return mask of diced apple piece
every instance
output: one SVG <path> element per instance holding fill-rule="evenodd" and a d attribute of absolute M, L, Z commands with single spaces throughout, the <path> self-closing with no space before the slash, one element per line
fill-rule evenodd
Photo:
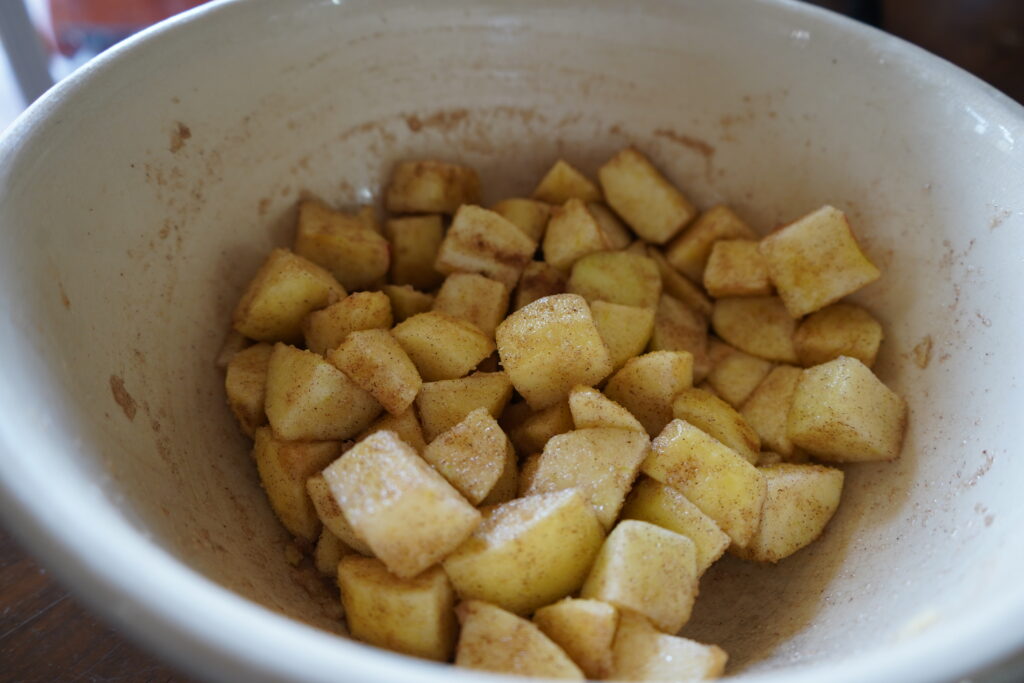
<path fill-rule="evenodd" d="M 527 496 L 484 510 L 484 520 L 470 537 L 454 552 L 444 559 L 443 565 L 461 599 L 483 600 L 518 614 L 528 614 L 579 589 L 601 545 L 605 533 L 590 505 L 579 491 L 565 490 L 546 494 Z"/>
<path fill-rule="evenodd" d="M 480 523 L 481 515 L 442 476 L 435 471 L 410 447 L 391 432 L 377 432 L 360 442 L 322 472 L 333 495 L 356 534 L 365 541 L 375 555 L 399 578 L 413 577 L 442 559 L 460 545 Z"/>
<path fill-rule="evenodd" d="M 460 604 L 456 611 L 461 623 L 461 628 L 455 660 L 456 666 L 511 675 L 552 679 L 584 680 L 584 674 L 561 649 L 530 622 L 500 608 L 480 601 L 472 600 Z"/>
<path fill-rule="evenodd" d="M 679 392 L 692 386 L 692 374 L 693 360 L 690 353 L 683 351 L 656 351 L 630 359 L 607 383 L 604 392 L 607 397 L 623 406 L 643 424 L 649 435 L 656 436 L 672 419 L 672 401 Z"/>
<path fill-rule="evenodd" d="M 594 216 L 589 211 L 585 203 L 578 199 L 570 199 L 564 205 L 553 208 L 542 246 L 545 261 L 554 267 L 567 272 L 578 259 L 592 253 L 611 249 L 611 243 Z"/>
<path fill-rule="evenodd" d="M 641 423 L 623 407 L 605 396 L 597 390 L 590 387 L 577 386 L 570 392 L 568 405 L 570 410 L 575 428 L 579 430 L 591 428 L 615 428 L 640 432 L 646 435 L 646 431 Z"/>
<path fill-rule="evenodd" d="M 567 401 L 563 401 L 538 411 L 529 412 L 521 421 L 510 429 L 509 435 L 517 450 L 521 453 L 529 454 L 542 451 L 549 439 L 557 435 L 566 433 L 574 429 L 573 417 Z"/>
<path fill-rule="evenodd" d="M 718 205 L 702 213 L 689 228 L 673 241 L 666 250 L 666 259 L 676 269 L 695 283 L 703 283 L 703 274 L 714 243 L 726 239 L 741 239 L 756 240 L 759 236 L 727 206 Z"/>
<path fill-rule="evenodd" d="M 704 287 L 712 297 L 729 297 L 771 295 L 772 286 L 765 261 L 759 250 L 758 242 L 751 240 L 722 240 L 714 243 L 703 274 Z"/>
<path fill-rule="evenodd" d="M 839 504 L 844 480 L 843 471 L 818 465 L 782 463 L 760 468 L 767 483 L 767 493 L 760 527 L 746 547 L 735 551 L 743 559 L 775 563 L 805 547 L 818 538 L 834 514 Z"/>
<path fill-rule="evenodd" d="M 396 213 L 454 213 L 461 205 L 478 203 L 480 196 L 480 182 L 477 172 L 469 167 L 435 161 L 407 161 L 396 164 L 386 196 L 387 210 Z"/>
<path fill-rule="evenodd" d="M 316 473 L 308 478 L 306 482 L 306 491 L 324 528 L 337 537 L 347 546 L 356 552 L 366 556 L 372 556 L 373 552 L 367 543 L 355 532 L 335 498 L 328 483 L 321 473 Z"/>
<path fill-rule="evenodd" d="M 410 407 L 422 384 L 418 370 L 410 358 L 388 330 L 372 329 L 352 332 L 338 348 L 328 352 L 327 358 L 333 365 L 341 370 L 361 388 L 369 393 L 391 414 L 400 414 Z"/>
<path fill-rule="evenodd" d="M 477 408 L 460 422 L 441 434 L 429 444 L 423 453 L 423 458 L 440 473 L 473 505 L 479 505 L 490 493 L 508 466 L 508 461 L 512 460 L 514 469 L 515 457 L 513 447 L 495 419 L 485 408 Z"/>
<path fill-rule="evenodd" d="M 649 476 L 678 490 L 714 521 L 740 548 L 750 541 L 758 526 L 766 493 L 766 483 L 759 470 L 734 451 L 696 427 L 682 420 L 677 419 L 669 423 L 661 434 L 653 440 L 651 453 L 642 465 L 642 471 Z"/>
<path fill-rule="evenodd" d="M 408 285 L 383 285 L 381 291 L 386 295 L 390 301 L 395 323 L 400 323 L 420 313 L 430 311 L 433 305 L 434 299 L 433 295 L 419 291 Z"/>
<path fill-rule="evenodd" d="M 378 431 L 392 431 L 404 442 L 418 452 L 422 454 L 426 446 L 424 434 L 414 408 L 410 407 L 399 414 L 384 413 L 355 440 L 360 440 Z"/>
<path fill-rule="evenodd" d="M 722 649 L 714 645 L 706 645 L 684 638 L 659 632 L 641 615 L 622 613 L 613 648 L 613 666 L 611 676 L 614 680 L 645 681 L 694 681 L 715 679 L 723 675 L 728 656 Z"/>
<path fill-rule="evenodd" d="M 795 349 L 802 366 L 809 367 L 828 362 L 842 356 L 857 358 L 869 368 L 873 366 L 883 337 L 882 325 L 868 312 L 858 305 L 837 302 L 810 315 L 798 326 L 793 338 Z"/>
<path fill-rule="evenodd" d="M 609 353 L 595 325 L 588 305 L 582 297 L 572 294 L 549 296 L 534 302 L 512 314 L 496 330 L 497 346 L 501 361 L 513 385 L 534 409 L 544 408 L 566 399 L 570 390 L 578 384 L 593 385 L 605 378 L 612 370 Z"/>
<path fill-rule="evenodd" d="M 595 301 L 590 305 L 594 322 L 602 339 L 608 348 L 614 370 L 621 368 L 629 359 L 642 353 L 649 343 L 654 327 L 655 313 L 654 309 L 623 305 L 601 301 Z"/>
<path fill-rule="evenodd" d="M 439 285 L 443 277 L 434 267 L 437 254 L 444 237 L 444 229 L 441 216 L 437 215 L 397 217 L 386 222 L 386 233 L 391 245 L 390 281 L 397 285 L 409 285 L 420 290 L 432 290 Z"/>
<path fill-rule="evenodd" d="M 640 465 L 649 451 L 650 441 L 646 433 L 613 428 L 576 429 L 568 433 L 552 437 L 545 446 L 527 495 L 539 494 L 568 489 L 577 489 L 585 495 L 603 526 L 608 529 L 613 525 L 626 496 L 639 471 Z"/>
<path fill-rule="evenodd" d="M 380 282 L 387 273 L 390 263 L 390 247 L 388 241 L 375 230 L 368 227 L 362 217 L 335 211 L 317 200 L 306 200 L 299 203 L 297 232 L 294 245 L 294 252 L 328 270 L 340 284 L 348 290 L 364 289 Z"/>
<path fill-rule="evenodd" d="M 617 216 L 608 208 L 599 202 L 587 202 L 587 208 L 598 223 L 612 250 L 624 250 L 633 242 L 633 235 Z"/>
<path fill-rule="evenodd" d="M 567 285 L 567 291 L 583 296 L 590 303 L 600 300 L 623 305 L 647 308 L 656 307 L 661 293 L 661 279 L 656 265 L 652 259 L 624 252 L 606 251 L 587 255 L 577 260 L 573 266 Z"/>
<path fill-rule="evenodd" d="M 653 351 L 687 351 L 692 355 L 694 381 L 700 382 L 710 370 L 710 360 L 708 354 L 708 320 L 678 300 L 668 295 L 662 295 L 658 303 L 649 349 Z"/>
<path fill-rule="evenodd" d="M 314 564 L 318 572 L 325 576 L 336 579 L 338 571 L 338 566 L 342 557 L 355 552 L 329 530 L 325 528 L 322 529 L 314 550 Z"/>
<path fill-rule="evenodd" d="M 512 223 L 497 213 L 477 206 L 465 205 L 458 210 L 439 249 L 435 265 L 436 270 L 446 275 L 456 272 L 478 273 L 500 282 L 510 290 L 515 287 L 524 268 L 531 261 L 537 244 Z"/>
<path fill-rule="evenodd" d="M 447 379 L 456 379 L 464 376 L 496 349 L 494 343 L 474 325 L 463 320 L 435 311 L 415 315 L 399 324 L 392 330 L 392 334 L 416 366 L 423 380 L 430 382 Z"/>
<path fill-rule="evenodd" d="M 365 429 L 382 410 L 380 403 L 329 362 L 317 354 L 278 343 L 275 347 L 268 364 L 265 407 L 269 422 L 277 436 L 288 441 L 315 440 L 346 440 Z"/>
<path fill-rule="evenodd" d="M 515 225 L 535 243 L 539 243 L 543 236 L 547 226 L 551 211 L 551 206 L 545 202 L 526 198 L 510 198 L 501 201 L 494 205 L 491 210 L 501 215 Z"/>
<path fill-rule="evenodd" d="M 653 165 L 644 155 L 631 147 L 622 150 L 599 169 L 599 180 L 607 202 L 643 240 L 657 244 L 664 244 L 680 231 L 697 213 L 694 207 Z"/>
<path fill-rule="evenodd" d="M 567 598 L 554 604 L 538 609 L 532 620 L 550 639 L 562 648 L 590 679 L 604 678 L 611 672 L 612 660 L 612 647 L 619 619 L 617 610 L 612 606 L 601 601 Z"/>
<path fill-rule="evenodd" d="M 346 291 L 327 270 L 285 249 L 274 249 L 267 258 L 241 298 L 234 312 L 233 325 L 238 332 L 251 339 L 270 342 L 280 341 L 295 342 L 302 339 L 302 320 L 311 312 L 346 297 Z"/>
<path fill-rule="evenodd" d="M 654 524 L 687 537 L 695 544 L 698 577 L 723 555 L 730 544 L 731 540 L 710 517 L 706 515 L 680 492 L 651 478 L 643 478 L 632 490 L 623 508 L 621 515 L 622 519 L 636 519 Z"/>
<path fill-rule="evenodd" d="M 533 192 L 533 198 L 551 204 L 560 205 L 571 199 L 578 199 L 585 202 L 600 201 L 601 195 L 596 185 L 579 171 L 563 160 L 558 160 L 547 173 Z"/>
<path fill-rule="evenodd" d="M 388 329 L 394 324 L 390 299 L 383 292 L 356 292 L 323 309 L 312 312 L 304 320 L 302 326 L 308 350 L 322 355 L 340 345 L 351 332 L 369 329 Z"/>
<path fill-rule="evenodd" d="M 803 372 L 797 367 L 782 365 L 773 369 L 758 386 L 741 408 L 741 412 L 748 423 L 759 434 L 763 446 L 788 460 L 793 456 L 796 450 L 788 435 L 787 421 L 794 394 Z"/>
<path fill-rule="evenodd" d="M 261 427 L 255 432 L 254 454 L 261 483 L 266 492 L 273 510 L 287 530 L 292 534 L 310 543 L 316 540 L 320 529 L 320 522 L 306 491 L 306 480 L 339 456 L 342 444 L 334 441 L 324 442 L 288 442 L 276 439 L 269 428 Z"/>
<path fill-rule="evenodd" d="M 485 408 L 495 418 L 501 416 L 512 394 L 511 382 L 504 372 L 476 373 L 464 378 L 424 383 L 415 401 L 426 439 L 430 442 L 440 434 L 462 421 L 465 417 L 478 408 Z"/>
<path fill-rule="evenodd" d="M 659 629 L 674 634 L 688 621 L 698 590 L 698 581 L 695 545 L 689 538 L 650 523 L 634 520 L 626 520 L 619 523 L 607 537 L 581 590 L 580 597 L 607 602 L 623 610 L 630 610 L 648 617 Z"/>
<path fill-rule="evenodd" d="M 797 318 L 820 309 L 878 279 L 882 273 L 862 252 L 845 215 L 836 208 L 826 205 L 765 237 L 759 246 L 765 259 L 771 279 L 791 316 Z"/>
<path fill-rule="evenodd" d="M 710 365 L 708 354 L 708 320 L 701 314 L 668 294 L 663 294 L 659 299 L 656 311 L 655 323 L 651 341 L 649 346 L 650 350 L 686 350 L 696 357 L 702 358 L 700 365 L 704 368 L 700 375 L 702 379 Z"/>
<path fill-rule="evenodd" d="M 265 404 L 267 372 L 273 348 L 270 344 L 260 343 L 239 351 L 234 355 L 228 364 L 225 379 L 225 388 L 229 405 L 245 435 L 252 437 L 257 428 L 267 423 Z"/>
<path fill-rule="evenodd" d="M 513 309 L 518 310 L 539 299 L 551 295 L 564 293 L 566 289 L 567 277 L 563 272 L 548 263 L 540 261 L 531 261 L 524 270 L 515 294 Z"/>
<path fill-rule="evenodd" d="M 675 418 L 684 420 L 713 437 L 736 452 L 750 463 L 756 464 L 761 445 L 759 435 L 735 409 L 723 400 L 700 389 L 692 388 L 684 390 L 677 395 L 673 403 L 673 414 Z"/>
<path fill-rule="evenodd" d="M 707 383 L 716 394 L 735 408 L 742 406 L 756 388 L 772 369 L 773 363 L 743 352 L 715 339 L 710 339 L 708 352 L 711 368 L 706 379 Z"/>
<path fill-rule="evenodd" d="M 400 578 L 390 573 L 383 563 L 375 559 L 351 555 L 342 558 L 338 567 L 338 582 L 349 632 L 356 640 L 406 654 L 439 661 L 449 661 L 454 651 L 457 628 L 454 606 L 454 593 L 444 571 L 439 567 L 434 567 L 413 578 Z"/>
<path fill-rule="evenodd" d="M 714 306 L 711 301 L 698 286 L 694 284 L 686 277 L 681 274 L 668 262 L 660 249 L 649 245 L 646 249 L 646 255 L 655 261 L 661 276 L 663 292 L 679 300 L 691 309 L 706 317 L 710 317 Z"/>
<path fill-rule="evenodd" d="M 795 391 L 788 417 L 787 432 L 791 441 L 820 459 L 837 462 L 856 462 L 895 459 L 899 455 L 907 420 L 907 407 L 905 401 L 887 387 L 858 359 L 841 357 L 833 361 L 804 370 Z"/>
<path fill-rule="evenodd" d="M 779 297 L 737 297 L 718 299 L 715 304 L 711 322 L 716 334 L 729 344 L 747 353 L 769 361 L 794 364 L 798 361 L 793 343 L 793 335 L 797 322 L 788 314 Z"/>
<path fill-rule="evenodd" d="M 433 310 L 441 312 L 471 323 L 491 338 L 497 326 L 505 318 L 509 305 L 509 290 L 500 282 L 472 273 L 453 273 L 446 278 L 435 299 Z"/>

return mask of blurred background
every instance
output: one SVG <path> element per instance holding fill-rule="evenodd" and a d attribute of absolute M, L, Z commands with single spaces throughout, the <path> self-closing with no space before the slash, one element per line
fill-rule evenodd
<path fill-rule="evenodd" d="M 0 681 L 187 681 L 185 677 L 136 648 L 81 608 L 0 529 Z M 107 48 L 151 24 L 201 4 L 203 0 L 0 0 L 0 130 L 6 128 L 20 112 L 53 84 Z M 964 68 L 1019 102 L 1024 102 L 1024 0 L 810 0 L 814 4 L 848 15 L 908 40 Z"/>

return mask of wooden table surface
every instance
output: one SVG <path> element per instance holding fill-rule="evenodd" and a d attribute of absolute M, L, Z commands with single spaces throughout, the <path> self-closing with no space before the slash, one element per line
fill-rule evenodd
<path fill-rule="evenodd" d="M 147 682 L 185 681 L 189 679 L 125 640 L 78 604 L 0 528 L 0 681 L 104 681 Z M 818 4 L 879 22 L 884 28 L 966 68 L 1019 101 L 1024 101 L 1024 0 L 953 0 L 936 4 L 931 0 L 898 0 L 888 3 L 865 0 L 821 0 Z"/>

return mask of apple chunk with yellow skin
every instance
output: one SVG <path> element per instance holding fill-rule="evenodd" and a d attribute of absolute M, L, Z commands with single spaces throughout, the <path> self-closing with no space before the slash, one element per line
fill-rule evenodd
<path fill-rule="evenodd" d="M 738 410 L 773 368 L 772 363 L 739 350 L 715 339 L 710 339 L 708 351 L 711 368 L 706 377 L 706 381 L 720 397 Z"/>
<path fill-rule="evenodd" d="M 372 329 L 351 332 L 339 347 L 328 352 L 327 357 L 330 362 L 341 370 L 360 387 L 369 393 L 391 414 L 400 414 L 410 407 L 422 384 L 418 370 L 404 350 L 387 329 Z"/>
<path fill-rule="evenodd" d="M 567 291 L 581 295 L 591 303 L 599 300 L 622 305 L 649 308 L 655 307 L 661 294 L 661 278 L 655 262 L 647 257 L 619 251 L 604 251 L 584 256 L 574 263 L 567 285 Z"/>
<path fill-rule="evenodd" d="M 578 199 L 586 202 L 597 201 L 601 200 L 601 194 L 596 185 L 581 172 L 560 158 L 545 175 L 533 192 L 533 198 L 550 204 L 560 205 L 571 199 Z"/>
<path fill-rule="evenodd" d="M 293 441 L 316 440 L 346 440 L 365 429 L 383 409 L 380 403 L 337 368 L 318 354 L 277 343 L 268 363 L 265 406 L 270 425 L 278 437 Z"/>
<path fill-rule="evenodd" d="M 609 399 L 594 388 L 582 386 L 577 386 L 571 392 L 569 398 L 569 406 L 576 429 L 599 428 L 616 428 L 640 432 L 646 434 L 646 430 L 640 422 L 622 406 Z"/>
<path fill-rule="evenodd" d="M 622 150 L 600 168 L 599 179 L 607 202 L 616 213 L 624 219 L 638 236 L 651 243 L 663 244 L 677 234 L 697 213 L 695 208 L 683 194 L 665 178 L 643 154 L 631 147 Z"/>
<path fill-rule="evenodd" d="M 233 318 L 234 329 L 250 339 L 269 342 L 299 342 L 302 338 L 302 323 L 307 314 L 344 298 L 347 293 L 328 271 L 312 262 L 285 249 L 275 249 L 270 254 L 246 289 L 235 310 Z"/>
<path fill-rule="evenodd" d="M 692 386 L 693 356 L 687 351 L 656 351 L 632 358 L 609 379 L 604 392 L 607 397 L 623 406 L 640 421 L 651 436 L 657 435 L 672 419 L 672 401 L 679 392 Z"/>
<path fill-rule="evenodd" d="M 512 223 L 497 213 L 480 207 L 466 204 L 459 208 L 438 251 L 434 266 L 436 270 L 446 275 L 458 272 L 477 273 L 501 282 L 510 290 L 515 286 L 525 266 L 531 261 L 537 244 Z"/>
<path fill-rule="evenodd" d="M 802 376 L 802 369 L 782 364 L 773 369 L 757 387 L 744 404 L 741 411 L 747 423 L 755 429 L 760 436 L 763 447 L 778 454 L 784 459 L 790 459 L 798 452 L 787 433 L 787 421 L 794 394 Z"/>
<path fill-rule="evenodd" d="M 341 559 L 337 568 L 337 579 L 349 631 L 353 637 L 366 643 L 406 654 L 439 661 L 448 661 L 454 650 L 457 629 L 454 608 L 454 592 L 441 567 L 433 567 L 415 577 L 402 579 L 389 572 L 383 563 L 378 560 L 349 554 Z"/>
<path fill-rule="evenodd" d="M 696 551 L 697 575 L 702 575 L 708 567 L 721 557 L 729 547 L 731 540 L 710 517 L 706 515 L 680 492 L 653 479 L 644 477 L 632 490 L 621 512 L 622 519 L 634 519 L 654 524 L 687 537 L 694 543 Z"/>
<path fill-rule="evenodd" d="M 582 297 L 572 294 L 561 294 L 540 299 L 514 313 L 498 326 L 496 334 L 497 346 L 501 361 L 514 386 L 533 409 L 542 409 L 566 399 L 571 389 L 578 384 L 593 385 L 605 378 L 612 370 L 609 353 L 596 328 L 588 305 Z"/>
<path fill-rule="evenodd" d="M 379 284 L 388 271 L 390 263 L 390 247 L 388 242 L 375 228 L 368 225 L 365 216 L 348 214 L 336 211 L 316 200 L 307 200 L 299 203 L 297 231 L 294 246 L 295 253 L 327 269 L 343 287 L 350 291 L 366 289 L 375 284 Z"/>
<path fill-rule="evenodd" d="M 721 648 L 713 645 L 706 645 L 684 638 L 659 632 L 641 615 L 622 612 L 613 648 L 613 666 L 610 678 L 617 680 L 642 681 L 690 681 L 714 679 L 723 675 L 728 656 Z"/>
<path fill-rule="evenodd" d="M 759 435 L 735 409 L 723 400 L 702 389 L 692 388 L 681 391 L 676 397 L 673 403 L 673 416 L 685 420 L 734 450 L 749 462 L 756 465 L 761 444 Z"/>
<path fill-rule="evenodd" d="M 895 459 L 899 455 L 907 420 L 906 402 L 887 387 L 858 359 L 842 357 L 827 363 L 804 370 L 794 393 L 787 424 L 787 433 L 792 442 L 820 459 L 836 462 L 857 462 Z"/>
<path fill-rule="evenodd" d="M 479 408 L 484 408 L 495 418 L 501 416 L 512 394 L 512 386 L 505 372 L 482 373 L 478 372 L 467 377 L 451 380 L 445 380 L 424 383 L 416 397 L 415 404 L 420 417 L 424 435 L 427 441 L 432 441 L 439 435 L 463 420 L 469 414 Z"/>
<path fill-rule="evenodd" d="M 480 523 L 481 515 L 442 476 L 435 471 L 410 447 L 390 431 L 374 433 L 359 443 L 323 471 L 323 476 L 338 504 L 357 535 L 364 540 L 376 556 L 399 578 L 410 578 L 436 563 L 461 544 Z"/>
<path fill-rule="evenodd" d="M 485 408 L 477 408 L 457 424 L 441 434 L 428 445 L 423 453 L 423 458 L 448 480 L 472 505 L 479 505 L 489 494 L 509 467 L 515 468 L 515 452 L 510 442 L 496 421 Z"/>
<path fill-rule="evenodd" d="M 442 562 L 460 598 L 486 601 L 518 614 L 529 614 L 538 608 L 571 594 L 581 586 L 604 538 L 604 531 L 583 493 L 573 490 L 564 490 L 551 493 L 528 496 L 485 509 L 483 522 L 463 544 Z"/>
<path fill-rule="evenodd" d="M 732 550 L 743 559 L 775 563 L 808 545 L 819 537 L 839 505 L 845 475 L 840 470 L 818 465 L 781 463 L 759 468 L 767 483 L 767 493 L 761 523 L 758 530 L 745 548 Z"/>
<path fill-rule="evenodd" d="M 394 337 L 416 366 L 422 379 L 429 382 L 462 377 L 469 373 L 476 365 L 494 351 L 494 344 L 481 330 L 469 322 L 435 311 L 415 315 L 398 324 L 392 331 Z"/>
<path fill-rule="evenodd" d="M 254 454 L 261 484 L 265 490 L 275 513 L 290 533 L 309 542 L 315 541 L 320 529 L 320 523 L 315 510 L 306 493 L 306 479 L 336 459 L 341 451 L 341 444 L 337 442 L 287 442 L 276 439 L 269 428 L 263 427 L 255 432 Z"/>
<path fill-rule="evenodd" d="M 420 290 L 432 290 L 439 285 L 444 277 L 433 267 L 444 235 L 444 227 L 440 215 L 428 215 L 426 216 L 408 216 L 389 220 L 386 225 L 386 233 L 391 245 L 390 281 L 397 285 L 409 285 Z"/>
<path fill-rule="evenodd" d="M 626 520 L 619 523 L 608 536 L 581 591 L 581 598 L 602 600 L 625 610 L 631 610 L 644 615 L 665 632 L 676 633 L 688 620 L 698 591 L 697 581 L 696 548 L 689 538 L 644 521 Z"/>
<path fill-rule="evenodd" d="M 393 324 L 391 302 L 383 292 L 354 292 L 345 298 L 323 309 L 310 313 L 303 322 L 303 332 L 308 350 L 322 355 L 340 345 L 352 331 L 370 329 L 389 329 Z"/>
<path fill-rule="evenodd" d="M 612 428 L 592 428 L 577 430 L 553 437 L 547 441 L 532 480 L 528 495 L 575 488 L 585 494 L 604 528 L 611 527 L 649 449 L 649 438 L 645 432 Z"/>
<path fill-rule="evenodd" d="M 612 663 L 612 647 L 619 619 L 617 610 L 610 604 L 595 600 L 567 598 L 556 603 L 537 610 L 532 621 L 575 662 L 589 679 L 602 679 L 610 674 Z"/>
<path fill-rule="evenodd" d="M 265 404 L 267 371 L 273 348 L 270 344 L 260 343 L 237 352 L 228 363 L 225 379 L 225 389 L 230 407 L 244 433 L 251 437 L 257 428 L 267 423 Z"/>
<path fill-rule="evenodd" d="M 761 472 L 733 450 L 686 421 L 674 419 L 652 443 L 652 451 L 642 466 L 642 471 L 649 476 L 680 491 L 703 512 L 714 520 L 737 546 L 745 546 L 757 530 L 766 493 L 766 483 Z"/>
<path fill-rule="evenodd" d="M 760 243 L 760 252 L 764 257 L 770 277 L 791 317 L 797 318 L 820 309 L 878 279 L 881 273 L 861 251 L 846 216 L 836 208 L 826 205 L 765 237 Z"/>
<path fill-rule="evenodd" d="M 431 160 L 399 162 L 394 168 L 386 196 L 387 209 L 394 213 L 438 213 L 451 214 L 464 204 L 471 204 L 480 200 L 480 181 L 477 172 L 470 167 Z"/>
<path fill-rule="evenodd" d="M 825 363 L 841 356 L 855 357 L 869 367 L 873 367 L 883 336 L 882 326 L 870 313 L 860 306 L 840 302 L 824 308 L 808 316 L 799 326 L 794 335 L 794 344 L 801 364 L 806 368 Z"/>
<path fill-rule="evenodd" d="M 455 661 L 456 666 L 511 675 L 552 679 L 584 680 L 583 674 L 562 649 L 553 642 L 534 624 L 499 607 L 478 600 L 470 600 L 459 605 L 456 610 L 461 626 Z"/>
<path fill-rule="evenodd" d="M 655 313 L 654 309 L 623 305 L 602 301 L 595 301 L 590 305 L 594 322 L 602 339 L 608 348 L 613 368 L 617 371 L 630 359 L 642 353 L 647 346 L 654 329 Z"/>

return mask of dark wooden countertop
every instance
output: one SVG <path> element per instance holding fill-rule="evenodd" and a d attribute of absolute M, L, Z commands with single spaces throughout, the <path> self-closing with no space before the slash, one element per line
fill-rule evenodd
<path fill-rule="evenodd" d="M 49 577 L 48 573 L 22 552 L 5 532 L 0 532 L 0 681 L 103 681 L 148 682 L 187 681 L 185 677 L 128 642 L 84 609 Z M 821 0 L 818 4 L 879 22 L 883 28 L 966 68 L 1017 100 L 1024 101 L 1024 3 L 1020 0 L 955 0 L 939 3 L 928 0 L 898 0 L 890 3 L 852 0 Z"/>

